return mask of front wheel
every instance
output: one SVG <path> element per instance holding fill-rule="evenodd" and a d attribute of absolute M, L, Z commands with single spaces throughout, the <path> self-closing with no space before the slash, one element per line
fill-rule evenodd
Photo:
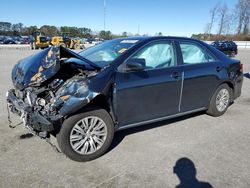
<path fill-rule="evenodd" d="M 223 115 L 227 110 L 232 100 L 232 90 L 227 84 L 223 84 L 218 87 L 210 101 L 209 107 L 207 111 L 207 114 L 217 117 Z"/>
<path fill-rule="evenodd" d="M 73 49 L 80 49 L 80 45 L 76 43 L 75 45 L 74 43 Z"/>
<path fill-rule="evenodd" d="M 57 135 L 58 144 L 63 153 L 71 159 L 75 161 L 83 162 L 84 161 L 89 161 L 97 158 L 104 154 L 112 143 L 114 132 L 114 125 L 112 120 L 108 112 L 102 109 L 86 112 L 72 116 L 65 120 L 60 131 Z"/>

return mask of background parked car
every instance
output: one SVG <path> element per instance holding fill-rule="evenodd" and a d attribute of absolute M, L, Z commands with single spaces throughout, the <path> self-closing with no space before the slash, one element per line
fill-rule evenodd
<path fill-rule="evenodd" d="M 227 55 L 231 57 L 234 57 L 236 54 L 237 56 L 238 50 L 236 43 L 232 41 L 216 41 L 211 44 L 211 45 L 221 51 Z"/>
<path fill-rule="evenodd" d="M 0 44 L 3 44 L 4 39 L 5 41 L 5 36 L 0 36 Z"/>
<path fill-rule="evenodd" d="M 29 36 L 22 36 L 20 40 L 20 44 L 30 44 L 30 42 L 31 40 Z"/>
<path fill-rule="evenodd" d="M 3 40 L 3 44 L 17 44 L 17 43 L 14 39 L 10 38 L 7 38 Z"/>

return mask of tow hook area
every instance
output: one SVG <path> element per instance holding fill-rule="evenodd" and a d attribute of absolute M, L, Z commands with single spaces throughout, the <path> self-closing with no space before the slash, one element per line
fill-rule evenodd
<path fill-rule="evenodd" d="M 27 123 L 27 112 L 21 112 L 21 116 L 20 117 L 22 121 L 22 122 L 19 123 L 15 125 L 12 125 L 12 123 L 10 113 L 11 104 L 7 104 L 8 121 L 10 129 L 11 128 L 15 128 L 20 125 L 24 125 L 32 135 L 37 136 L 42 139 L 46 141 L 52 148 L 52 149 L 58 153 L 62 153 L 60 149 L 54 144 L 51 142 L 50 138 L 50 134 L 46 131 L 40 132 L 38 133 L 34 131 L 33 130 Z"/>
<path fill-rule="evenodd" d="M 46 142 L 53 148 L 53 150 L 57 151 L 56 152 L 61 154 L 62 153 L 60 149 L 54 144 L 51 142 L 50 138 L 46 138 Z"/>

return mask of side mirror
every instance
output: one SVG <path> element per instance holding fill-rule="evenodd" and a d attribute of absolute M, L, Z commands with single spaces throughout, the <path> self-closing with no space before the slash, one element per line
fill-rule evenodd
<path fill-rule="evenodd" d="M 140 71 L 144 70 L 146 64 L 145 59 L 137 58 L 133 58 L 135 59 L 131 59 L 126 62 L 126 66 L 125 70 L 126 72 L 133 71 Z"/>

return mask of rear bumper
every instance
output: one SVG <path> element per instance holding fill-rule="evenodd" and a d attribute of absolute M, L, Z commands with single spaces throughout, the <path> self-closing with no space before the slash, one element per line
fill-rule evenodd
<path fill-rule="evenodd" d="M 43 132 L 50 132 L 54 130 L 54 126 L 52 122 L 47 118 L 41 115 L 38 111 L 34 110 L 32 106 L 29 105 L 22 100 L 16 97 L 15 92 L 14 90 L 9 90 L 6 94 L 8 106 L 9 110 L 13 113 L 16 114 L 21 117 L 22 120 L 25 127 L 29 129 L 31 131 L 35 131 L 36 133 Z"/>
<path fill-rule="evenodd" d="M 234 99 L 236 99 L 241 96 L 241 92 L 243 83 L 243 74 L 241 75 L 240 76 L 236 78 L 234 88 Z"/>

